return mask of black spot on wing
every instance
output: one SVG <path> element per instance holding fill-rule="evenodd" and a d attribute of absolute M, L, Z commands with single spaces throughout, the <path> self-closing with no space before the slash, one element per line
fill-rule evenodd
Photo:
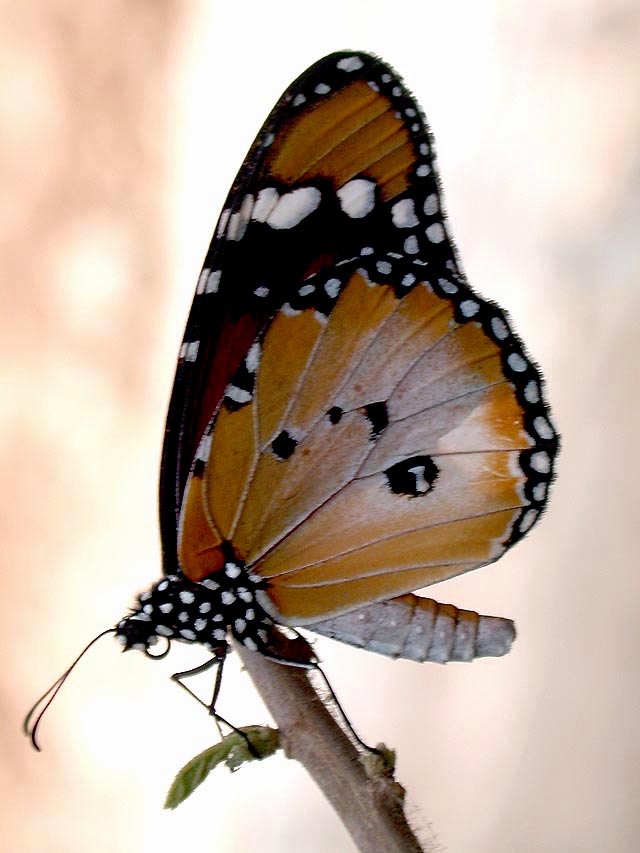
<path fill-rule="evenodd" d="M 273 441 L 271 445 L 272 451 L 279 459 L 284 460 L 288 459 L 293 453 L 297 445 L 297 441 L 285 430 L 280 433 Z"/>
<path fill-rule="evenodd" d="M 395 493 L 415 497 L 427 494 L 431 491 L 438 476 L 439 470 L 430 456 L 423 455 L 408 458 L 397 463 L 384 471 L 390 488 Z"/>
<path fill-rule="evenodd" d="M 386 402 L 382 401 L 369 404 L 364 407 L 367 419 L 370 421 L 371 425 L 372 438 L 375 439 L 385 430 L 389 422 Z"/>
<path fill-rule="evenodd" d="M 333 406 L 327 413 L 330 421 L 333 425 L 337 424 L 341 419 L 343 414 L 343 410 L 337 406 Z"/>

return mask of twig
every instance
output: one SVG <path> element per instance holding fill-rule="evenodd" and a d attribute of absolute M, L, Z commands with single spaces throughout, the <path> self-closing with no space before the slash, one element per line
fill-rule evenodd
<path fill-rule="evenodd" d="M 299 761 L 318 785 L 342 821 L 359 850 L 368 853 L 426 853 L 409 826 L 404 811 L 404 788 L 394 780 L 392 770 L 383 768 L 380 760 L 377 770 L 367 772 L 360 755 L 313 688 L 306 670 L 273 662 L 236 644 L 237 650 L 280 731 L 281 741 L 286 755 Z M 277 642 L 286 657 L 287 638 L 278 633 Z"/>

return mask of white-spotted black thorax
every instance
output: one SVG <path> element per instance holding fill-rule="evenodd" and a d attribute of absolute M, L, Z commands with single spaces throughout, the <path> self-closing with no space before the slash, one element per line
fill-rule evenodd
<path fill-rule="evenodd" d="M 272 621 L 256 600 L 256 590 L 264 586 L 264 582 L 249 573 L 241 563 L 228 561 L 222 571 L 213 573 L 199 582 L 191 581 L 181 571 L 167 576 L 139 595 L 133 611 L 116 625 L 116 637 L 126 650 L 135 648 L 146 652 L 162 638 L 200 644 L 221 657 L 228 651 L 227 635 L 229 631 L 240 642 L 248 648 L 262 651 L 266 650 L 267 630 Z"/>

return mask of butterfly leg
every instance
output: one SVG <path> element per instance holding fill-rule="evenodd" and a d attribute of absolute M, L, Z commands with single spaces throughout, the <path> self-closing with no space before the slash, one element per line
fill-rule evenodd
<path fill-rule="evenodd" d="M 175 673 L 171 676 L 172 680 L 187 692 L 203 706 L 214 719 L 221 739 L 225 739 L 219 723 L 225 725 L 234 732 L 243 737 L 250 752 L 255 755 L 255 751 L 247 734 L 233 725 L 218 713 L 215 709 L 221 686 L 224 665 L 226 658 L 226 653 L 216 655 L 208 661 L 190 670 Z M 212 697 L 210 704 L 204 701 L 184 683 L 183 679 L 205 672 L 216 665 L 217 668 Z"/>
<path fill-rule="evenodd" d="M 284 665 L 301 668 L 319 673 L 331 698 L 331 700 L 349 734 L 363 750 L 376 754 L 380 754 L 379 750 L 366 744 L 358 735 L 341 705 L 333 688 L 328 678 L 320 666 L 317 660 L 302 661 L 297 659 L 290 658 L 271 651 L 262 651 L 263 656 L 277 663 Z"/>

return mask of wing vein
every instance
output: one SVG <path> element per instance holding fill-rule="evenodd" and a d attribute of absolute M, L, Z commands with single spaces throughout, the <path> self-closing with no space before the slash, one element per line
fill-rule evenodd
<path fill-rule="evenodd" d="M 489 512 L 475 513 L 459 516 L 434 523 L 419 525 L 400 532 L 382 536 L 377 539 L 368 541 L 366 544 L 339 552 L 329 557 L 304 564 L 272 576 L 278 578 L 330 562 L 338 558 L 349 556 L 365 550 L 373 545 L 391 541 L 412 533 L 427 530 L 431 530 L 459 522 L 488 517 L 520 509 L 520 505 L 513 505 Z M 432 562 L 420 563 L 420 566 L 433 565 L 445 565 L 441 560 Z M 460 562 L 469 562 L 469 559 L 464 561 L 452 561 L 451 565 Z"/>

